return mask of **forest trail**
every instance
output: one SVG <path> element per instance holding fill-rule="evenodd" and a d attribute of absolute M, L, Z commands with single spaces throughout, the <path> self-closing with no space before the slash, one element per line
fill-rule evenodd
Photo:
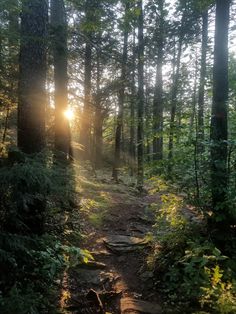
<path fill-rule="evenodd" d="M 83 239 L 79 247 L 90 251 L 94 260 L 85 265 L 79 266 L 72 270 L 65 276 L 62 306 L 66 313 L 81 314 L 109 313 L 116 314 L 138 313 L 155 314 L 161 313 L 160 301 L 154 289 L 154 281 L 152 272 L 147 269 L 146 261 L 150 248 L 150 236 L 154 222 L 154 215 L 149 206 L 152 202 L 158 202 L 158 195 L 139 196 L 131 184 L 115 184 L 111 179 L 96 179 L 87 181 L 88 174 L 83 179 L 84 189 L 82 193 L 80 213 L 80 222 Z"/>

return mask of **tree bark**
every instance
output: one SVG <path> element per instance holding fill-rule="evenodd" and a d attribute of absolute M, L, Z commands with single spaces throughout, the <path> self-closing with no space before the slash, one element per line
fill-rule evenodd
<path fill-rule="evenodd" d="M 135 27 L 133 32 L 132 55 L 132 68 L 131 87 L 131 96 L 130 115 L 130 148 L 129 152 L 130 156 L 130 173 L 132 177 L 134 175 L 135 165 L 136 156 L 135 139 L 135 113 L 136 93 L 135 79 L 136 61 L 136 57 L 135 36 Z"/>
<path fill-rule="evenodd" d="M 197 98 L 197 82 L 198 64 L 198 58 L 196 54 L 195 70 L 194 73 L 194 83 L 193 88 L 192 105 L 192 110 L 190 118 L 189 129 L 189 141 L 193 140 L 193 138 L 196 139 L 196 137 L 195 132 L 197 128 L 196 114 Z"/>
<path fill-rule="evenodd" d="M 56 155 L 61 159 L 66 159 L 69 157 L 70 147 L 70 129 L 69 122 L 65 115 L 65 113 L 68 108 L 68 91 L 67 89 L 68 83 L 67 66 L 68 68 L 67 53 L 67 25 L 65 8 L 63 0 L 51 0 L 51 22 L 53 41 L 54 72 L 55 94 L 55 145 Z"/>
<path fill-rule="evenodd" d="M 150 99 L 151 87 L 150 88 L 151 75 L 149 71 L 148 70 L 148 65 L 146 66 L 145 77 L 145 106 L 144 104 L 145 112 L 145 132 L 144 130 L 145 138 L 145 147 L 146 147 L 144 156 L 147 163 L 150 163 L 151 161 L 151 156 L 152 150 L 150 138 L 152 134 L 152 130 L 151 111 L 151 103 Z"/>
<path fill-rule="evenodd" d="M 101 71 L 100 62 L 99 51 L 97 51 L 97 72 L 96 87 L 96 91 L 97 95 L 95 99 L 95 106 L 94 127 L 94 143 L 95 145 L 94 150 L 95 148 L 94 157 L 94 161 L 95 169 L 99 169 L 101 166 L 102 161 L 103 145 L 103 115 L 102 108 L 100 91 Z"/>
<path fill-rule="evenodd" d="M 141 191 L 143 190 L 144 178 L 144 159 L 143 152 L 144 154 L 143 143 L 143 137 L 144 137 L 143 133 L 144 125 L 143 127 L 144 109 L 144 49 L 143 26 L 143 19 L 144 21 L 143 12 L 143 4 L 142 0 L 139 0 L 138 3 L 139 14 L 138 19 L 138 88 L 137 99 L 138 108 L 137 115 L 138 122 L 137 133 L 137 157 L 138 161 L 137 170 L 137 188 Z"/>
<path fill-rule="evenodd" d="M 203 142 L 205 137 L 204 134 L 204 96 L 205 92 L 206 74 L 206 59 L 207 55 L 208 33 L 208 11 L 204 11 L 202 15 L 202 38 L 201 59 L 201 64 L 200 81 L 198 99 L 198 132 L 197 136 L 198 140 L 198 152 L 203 152 L 204 148 Z"/>
<path fill-rule="evenodd" d="M 227 216 L 226 212 L 216 212 L 227 208 L 226 202 L 227 198 L 228 183 L 227 172 L 227 156 L 228 124 L 227 114 L 228 108 L 227 102 L 228 98 L 228 43 L 229 21 L 230 0 L 216 0 L 216 15 L 215 38 L 214 58 L 213 79 L 213 102 L 212 107 L 211 130 L 211 176 L 212 200 L 215 216 L 221 217 L 223 221 Z"/>
<path fill-rule="evenodd" d="M 158 34 L 157 43 L 157 54 L 156 75 L 156 79 L 154 95 L 153 108 L 153 135 L 154 133 L 153 140 L 153 160 L 161 160 L 163 157 L 163 134 L 162 136 L 163 128 L 163 77 L 162 70 L 164 51 L 163 52 L 164 44 L 164 0 L 159 0 L 159 7 L 160 17 Z"/>
<path fill-rule="evenodd" d="M 173 151 L 174 145 L 174 137 L 175 123 L 177 104 L 177 100 L 179 85 L 180 67 L 182 51 L 182 48 L 184 36 L 185 13 L 184 11 L 182 17 L 181 21 L 179 37 L 178 48 L 176 60 L 174 60 L 174 64 L 173 68 L 175 69 L 173 80 L 173 84 L 171 96 L 171 110 L 170 125 L 168 155 L 168 172 L 170 175 L 172 168 Z"/>
<path fill-rule="evenodd" d="M 127 65 L 128 47 L 128 24 L 127 26 L 125 22 L 123 36 L 123 50 L 122 61 L 121 72 L 120 83 L 121 85 L 118 93 L 118 112 L 116 129 L 115 136 L 115 148 L 114 159 L 113 172 L 112 176 L 115 181 L 118 181 L 119 171 L 119 169 L 121 165 L 121 156 L 122 134 L 123 123 L 124 107 L 125 94 L 126 80 Z M 127 13 L 129 8 L 127 2 L 125 6 L 125 11 L 124 18 L 126 21 L 127 17 Z"/>
<path fill-rule="evenodd" d="M 84 69 L 84 104 L 81 124 L 81 128 L 80 141 L 83 147 L 83 151 L 82 155 L 83 159 L 88 159 L 91 157 L 91 153 L 90 149 L 91 147 L 90 143 L 91 127 L 91 93 L 92 81 L 91 83 L 92 75 L 92 33 L 89 26 L 90 23 L 93 23 L 93 17 L 94 17 L 92 0 L 86 0 L 85 7 L 85 17 L 86 21 L 85 30 L 85 36 L 86 42 L 84 60 L 85 60 Z"/>
<path fill-rule="evenodd" d="M 18 117 L 18 146 L 23 152 L 31 154 L 42 151 L 45 147 L 45 114 L 46 94 L 45 90 L 46 78 L 46 39 L 47 33 L 48 11 L 47 0 L 25 0 L 22 5 L 21 26 L 21 42 L 20 47 L 19 76 L 19 94 Z"/>

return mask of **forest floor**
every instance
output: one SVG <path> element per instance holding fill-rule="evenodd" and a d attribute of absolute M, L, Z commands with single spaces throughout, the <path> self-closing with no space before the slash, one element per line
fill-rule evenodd
<path fill-rule="evenodd" d="M 161 313 L 160 299 L 155 290 L 154 274 L 147 267 L 147 259 L 151 250 L 151 241 L 152 227 L 155 222 L 155 216 L 150 204 L 160 202 L 160 194 L 149 195 L 147 191 L 146 195 L 138 195 L 131 178 L 126 178 L 118 184 L 110 179 L 111 175 L 100 172 L 94 177 L 90 171 L 80 169 L 77 183 L 80 191 L 80 205 L 73 219 L 79 221 L 81 237 L 78 247 L 91 251 L 93 259 L 86 264 L 78 265 L 65 273 L 62 282 L 61 298 L 60 302 L 63 313 L 86 314 L 106 313 L 119 314 L 136 313 L 157 314 Z"/>

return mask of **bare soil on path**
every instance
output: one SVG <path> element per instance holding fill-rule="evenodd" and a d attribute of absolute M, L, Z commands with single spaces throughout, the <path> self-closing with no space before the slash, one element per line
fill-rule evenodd
<path fill-rule="evenodd" d="M 122 184 L 115 184 L 112 180 L 96 179 L 92 187 L 84 189 L 81 200 L 80 225 L 83 238 L 79 246 L 83 249 L 90 250 L 94 260 L 70 270 L 64 279 L 64 289 L 69 291 L 69 296 L 63 305 L 65 313 L 82 314 L 110 313 L 115 314 L 127 314 L 136 313 L 157 314 L 161 313 L 160 300 L 155 290 L 155 284 L 152 272 L 147 267 L 147 257 L 151 249 L 150 236 L 155 219 L 149 205 L 158 201 L 158 196 L 138 195 L 134 188 L 129 185 Z M 103 206 L 101 207 L 99 202 L 103 202 Z"/>

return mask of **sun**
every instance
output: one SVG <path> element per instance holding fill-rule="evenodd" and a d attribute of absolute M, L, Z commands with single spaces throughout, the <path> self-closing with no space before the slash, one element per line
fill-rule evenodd
<path fill-rule="evenodd" d="M 65 117 L 70 121 L 73 120 L 74 116 L 74 113 L 72 109 L 70 108 L 68 108 L 64 113 Z"/>

